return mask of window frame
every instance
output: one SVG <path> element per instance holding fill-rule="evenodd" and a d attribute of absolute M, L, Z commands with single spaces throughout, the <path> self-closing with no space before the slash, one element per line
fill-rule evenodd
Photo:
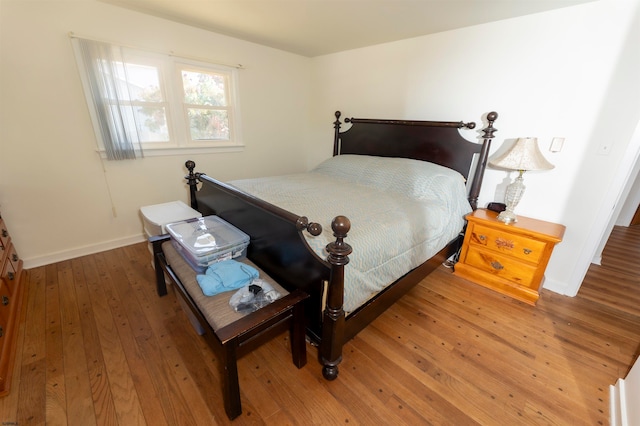
<path fill-rule="evenodd" d="M 239 136 L 238 116 L 237 81 L 237 69 L 226 66 L 212 64 L 208 64 L 198 61 L 181 58 L 176 58 L 174 65 L 175 75 L 177 79 L 176 87 L 180 88 L 180 94 L 182 109 L 181 117 L 183 122 L 182 127 L 185 131 L 184 138 L 189 142 L 185 143 L 190 147 L 211 147 L 212 144 L 223 146 L 238 146 L 238 143 L 232 143 L 231 141 L 238 140 Z M 225 96 L 227 103 L 224 109 L 227 111 L 229 130 L 229 141 L 213 139 L 204 141 L 200 140 L 192 140 L 191 135 L 188 114 L 188 110 L 190 106 L 197 106 L 197 104 L 186 104 L 184 97 L 184 93 L 182 75 L 182 71 L 198 72 L 223 75 L 226 82 L 225 87 Z M 220 110 L 220 106 L 215 108 L 209 108 Z"/>
<path fill-rule="evenodd" d="M 177 147 L 173 142 L 176 138 L 176 131 L 177 127 L 169 124 L 172 116 L 171 96 L 169 94 L 171 87 L 167 83 L 167 69 L 170 65 L 159 55 L 137 49 L 127 48 L 123 48 L 124 52 L 123 62 L 130 63 L 128 59 L 134 60 L 136 65 L 140 65 L 155 68 L 158 73 L 158 81 L 163 101 L 161 102 L 152 102 L 133 100 L 127 102 L 132 106 L 164 106 L 168 138 L 166 142 L 157 141 L 151 142 L 139 142 L 145 154 L 150 150 L 161 148 L 173 147 Z M 102 143 L 101 148 L 105 147 Z"/>
<path fill-rule="evenodd" d="M 133 63 L 157 68 L 160 88 L 164 101 L 169 142 L 140 142 L 143 156 L 147 157 L 167 155 L 185 155 L 216 152 L 236 152 L 244 149 L 240 128 L 240 111 L 238 91 L 239 68 L 198 59 L 193 59 L 178 55 L 155 52 L 135 47 L 123 46 L 108 42 L 111 46 L 117 46 L 123 49 L 124 63 Z M 194 72 L 210 73 L 224 76 L 229 126 L 229 139 L 192 140 L 186 106 L 182 78 L 182 69 Z M 98 130 L 97 114 L 83 67 L 79 67 L 82 83 L 97 141 L 98 151 L 102 158 L 106 158 L 106 152 L 102 136 Z M 131 101 L 131 105 L 138 105 L 137 101 Z M 76 59 L 80 56 L 76 53 Z"/>

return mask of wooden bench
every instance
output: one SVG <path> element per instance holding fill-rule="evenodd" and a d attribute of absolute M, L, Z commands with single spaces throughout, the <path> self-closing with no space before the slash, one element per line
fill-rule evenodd
<path fill-rule="evenodd" d="M 229 304 L 229 298 L 235 292 L 228 292 L 212 296 L 205 296 L 196 280 L 196 273 L 173 247 L 168 235 L 149 238 L 153 248 L 157 290 L 159 297 L 167 294 L 165 274 L 173 285 L 178 295 L 204 330 L 203 335 L 219 360 L 222 394 L 226 413 L 229 419 L 234 419 L 242 413 L 237 367 L 237 360 L 257 347 L 289 329 L 293 362 L 299 369 L 307 362 L 305 335 L 304 302 L 308 295 L 300 290 L 289 293 L 254 264 L 247 259 L 241 260 L 256 268 L 260 273 L 260 278 L 272 285 L 283 296 L 271 304 L 248 314 L 237 313 Z"/>

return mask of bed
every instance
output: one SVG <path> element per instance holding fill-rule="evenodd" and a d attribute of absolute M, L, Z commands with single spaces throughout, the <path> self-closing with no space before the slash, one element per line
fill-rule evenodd
<path fill-rule="evenodd" d="M 301 289 L 309 295 L 305 308 L 307 334 L 313 344 L 317 344 L 324 377 L 330 381 L 336 378 L 344 344 L 458 250 L 463 232 L 465 214 L 476 208 L 491 141 L 494 136 L 497 112 L 486 114 L 486 126 L 478 136 L 480 143 L 472 142 L 462 136 L 459 129 L 475 129 L 475 122 L 456 122 L 345 118 L 343 124 L 339 110 L 335 115 L 333 156 L 307 173 L 267 178 L 221 182 L 203 173 L 195 172 L 195 162 L 187 161 L 191 206 L 205 215 L 217 215 L 251 236 L 246 256 L 289 291 Z M 354 281 L 363 291 L 352 290 Z"/>

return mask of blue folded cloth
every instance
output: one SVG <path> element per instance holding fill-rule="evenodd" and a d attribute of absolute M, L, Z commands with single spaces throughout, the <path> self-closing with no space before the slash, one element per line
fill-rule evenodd
<path fill-rule="evenodd" d="M 253 280 L 259 277 L 259 272 L 251 266 L 234 260 L 227 260 L 215 263 L 209 266 L 204 274 L 198 274 L 196 278 L 203 292 L 207 296 L 212 296 L 222 292 L 238 289 L 248 284 Z"/>

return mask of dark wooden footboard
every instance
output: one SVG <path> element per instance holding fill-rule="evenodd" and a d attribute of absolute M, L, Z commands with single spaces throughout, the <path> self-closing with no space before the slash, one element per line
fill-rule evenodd
<path fill-rule="evenodd" d="M 331 267 L 328 261 L 317 256 L 306 242 L 302 233 L 305 229 L 313 235 L 319 235 L 322 229 L 321 225 L 309 222 L 306 217 L 300 217 L 203 174 L 194 172 L 195 163 L 189 160 L 186 164 L 190 174 L 185 177 L 190 185 L 192 207 L 205 215 L 217 215 L 250 236 L 250 243 L 247 250 L 247 257 L 289 291 L 300 288 L 310 296 L 306 308 L 308 322 L 307 327 L 312 339 L 319 342 L 322 335 L 322 320 L 324 287 L 331 277 Z M 199 182 L 201 186 L 196 188 Z"/>
<path fill-rule="evenodd" d="M 310 296 L 305 305 L 305 315 L 307 334 L 319 346 L 319 357 L 322 364 L 324 377 L 330 380 L 337 378 L 339 364 L 342 358 L 342 347 L 345 341 L 344 284 L 344 268 L 352 249 L 344 242 L 350 227 L 349 220 L 343 216 L 336 217 L 331 225 L 337 241 L 327 246 L 329 255 L 327 260 L 321 259 L 307 244 L 301 232 L 305 231 L 317 236 L 323 231 L 320 224 L 309 222 L 307 218 L 298 216 L 203 174 L 194 172 L 195 163 L 189 160 L 185 165 L 190 173 L 185 177 L 190 187 L 191 206 L 205 215 L 217 215 L 251 237 L 247 252 L 248 258 L 290 292 L 300 288 Z"/>

